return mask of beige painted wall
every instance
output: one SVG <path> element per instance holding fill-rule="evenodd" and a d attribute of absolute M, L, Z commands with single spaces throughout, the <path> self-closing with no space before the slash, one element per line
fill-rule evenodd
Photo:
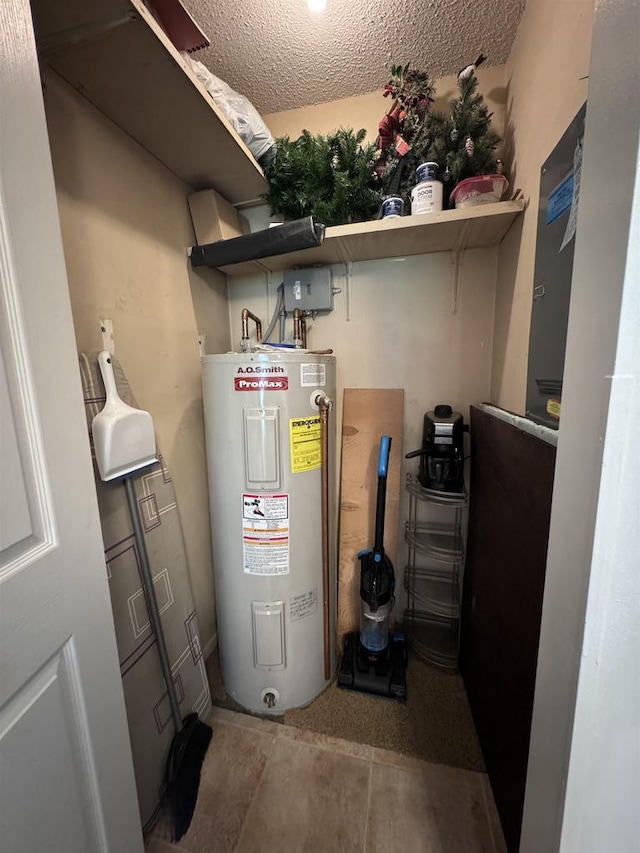
<path fill-rule="evenodd" d="M 512 191 L 519 187 L 530 202 L 526 215 L 510 231 L 500 247 L 493 356 L 493 371 L 490 398 L 496 405 L 524 414 L 529 330 L 533 276 L 540 167 L 587 96 L 587 80 L 581 80 L 588 72 L 594 0 L 538 0 L 527 5 L 508 64 L 479 69 L 480 89 L 494 115 L 494 128 L 506 138 L 501 150 L 512 166 L 508 171 Z M 339 126 L 366 127 L 370 141 L 375 141 L 378 123 L 389 104 L 378 91 L 373 93 L 265 116 L 265 120 L 274 135 L 298 136 L 304 127 L 314 132 L 326 133 Z M 437 80 L 436 108 L 446 109 L 448 101 L 456 95 L 455 76 Z"/>
<path fill-rule="evenodd" d="M 353 264 L 349 295 L 343 267 L 333 267 L 335 285 L 342 288 L 333 313 L 314 322 L 308 343 L 315 348 L 332 347 L 337 355 L 339 403 L 336 416 L 341 423 L 341 397 L 344 387 L 401 387 L 405 389 L 405 418 L 403 447 L 405 452 L 420 445 L 423 413 L 439 402 L 448 402 L 468 416 L 469 405 L 488 400 L 490 393 L 497 249 L 467 251 L 462 260 L 459 311 L 453 314 L 453 269 L 449 253 Z M 288 135 L 295 139 L 305 127 L 315 133 L 326 133 L 340 126 L 366 127 L 369 141 L 375 141 L 379 122 L 391 103 L 378 92 L 265 116 L 265 121 L 274 135 Z M 274 290 L 280 280 L 275 272 L 269 287 L 262 276 L 229 279 L 230 311 L 233 344 L 237 346 L 240 310 L 246 306 L 266 319 L 275 304 Z M 493 114 L 496 132 L 503 134 L 506 100 L 504 65 L 479 69 L 480 90 Z M 445 110 L 457 94 L 456 78 L 452 76 L 437 80 L 435 108 Z M 267 226 L 264 209 L 249 212 L 252 230 Z M 400 578 L 406 554 L 402 529 L 398 530 L 398 541 L 402 543 L 398 563 Z M 399 517 L 402 528 L 408 512 L 407 495 L 402 491 Z M 407 471 L 417 470 L 417 462 L 403 460 L 402 484 Z M 404 590 L 398 589 L 399 613 L 403 606 Z"/>
<path fill-rule="evenodd" d="M 337 424 L 341 423 L 342 392 L 345 387 L 368 388 L 405 388 L 403 452 L 420 446 L 424 412 L 441 402 L 460 409 L 468 419 L 469 405 L 487 400 L 490 386 L 497 248 L 469 250 L 462 260 L 458 312 L 453 313 L 453 269 L 449 253 L 415 256 L 409 258 L 353 263 L 350 285 L 343 265 L 332 265 L 333 285 L 343 290 L 335 299 L 334 311 L 317 319 L 310 326 L 308 343 L 311 348 L 334 348 L 338 367 L 338 389 Z M 273 273 L 270 284 L 262 274 L 229 279 L 230 311 L 233 347 L 239 349 L 241 308 L 246 307 L 258 314 L 266 325 L 275 303 L 275 290 L 280 282 L 279 274 Z M 401 543 L 397 565 L 400 580 L 406 555 L 402 529 L 407 515 L 407 495 L 402 489 L 397 542 Z M 403 460 L 401 484 L 407 471 L 417 471 L 417 462 Z M 400 587 L 398 613 L 403 608 L 404 592 Z M 287 335 L 292 336 L 291 320 L 287 320 Z"/>
<path fill-rule="evenodd" d="M 305 128 L 312 132 L 325 134 L 340 127 L 366 128 L 368 141 L 375 142 L 378 132 L 378 124 L 392 103 L 383 97 L 381 90 L 375 92 L 292 110 L 269 114 L 263 118 L 274 136 L 288 135 L 296 139 Z M 505 66 L 481 67 L 478 72 L 480 84 L 479 89 L 494 116 L 493 122 L 496 132 L 503 133 L 506 101 L 505 78 Z M 458 96 L 455 75 L 437 79 L 434 109 L 447 111 L 449 102 Z"/>
<path fill-rule="evenodd" d="M 179 507 L 203 646 L 209 642 L 216 631 L 199 355 L 196 333 L 206 331 L 210 345 L 224 350 L 228 344 L 227 294 L 224 276 L 209 271 L 198 277 L 189 268 L 185 248 L 194 242 L 186 197 L 190 189 L 56 77 L 46 76 L 45 101 L 78 350 L 97 350 L 101 345 L 98 318 L 111 318 L 114 324 L 116 355 L 121 360 L 140 406 L 152 413 L 159 443 L 171 469 Z M 202 318 L 199 329 L 196 324 L 192 292 Z"/>
<path fill-rule="evenodd" d="M 579 79 L 588 76 L 594 0 L 537 0 L 527 4 L 506 69 L 506 83 L 508 88 L 506 148 L 514 159 L 511 174 L 512 186 L 521 188 L 530 205 L 519 224 L 510 230 L 500 247 L 493 360 L 491 402 L 522 415 L 525 410 L 529 330 L 534 269 L 540 168 L 587 96 L 587 80 Z"/>

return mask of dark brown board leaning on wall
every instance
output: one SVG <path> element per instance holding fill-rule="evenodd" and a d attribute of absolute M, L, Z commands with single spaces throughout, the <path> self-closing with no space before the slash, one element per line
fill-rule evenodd
<path fill-rule="evenodd" d="M 517 853 L 521 829 L 542 606 L 556 447 L 472 406 L 470 421 L 472 444 L 469 534 L 463 598 L 461 669 L 509 852 Z"/>

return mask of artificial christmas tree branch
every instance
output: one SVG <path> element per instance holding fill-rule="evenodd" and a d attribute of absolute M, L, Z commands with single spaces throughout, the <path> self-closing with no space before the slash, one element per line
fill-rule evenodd
<path fill-rule="evenodd" d="M 287 220 L 294 220 L 311 215 L 327 226 L 337 225 L 371 219 L 378 211 L 381 200 L 379 182 L 375 172 L 375 145 L 362 145 L 367 132 L 363 129 L 357 131 L 342 128 L 326 136 L 312 134 L 304 129 L 299 139 L 291 141 L 287 136 L 277 139 L 278 153 L 276 159 L 266 170 L 270 190 L 264 196 L 273 215 L 281 215 Z"/>
<path fill-rule="evenodd" d="M 388 160 L 381 175 L 384 191 L 389 194 L 393 185 L 393 194 L 401 196 L 408 203 L 411 190 L 415 182 L 415 171 L 420 164 L 426 162 L 436 162 L 440 170 L 440 177 L 444 185 L 444 207 L 448 206 L 449 196 L 455 185 L 466 178 L 496 172 L 495 150 L 501 140 L 491 127 L 491 114 L 485 104 L 483 97 L 478 91 L 477 66 L 486 59 L 481 53 L 476 60 L 461 71 L 458 77 L 459 97 L 451 102 L 449 113 L 429 111 L 411 139 L 411 149 L 402 156 L 402 171 L 398 173 L 398 158 Z"/>

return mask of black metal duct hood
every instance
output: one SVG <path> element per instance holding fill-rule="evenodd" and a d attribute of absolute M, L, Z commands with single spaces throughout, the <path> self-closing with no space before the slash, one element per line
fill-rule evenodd
<path fill-rule="evenodd" d="M 305 218 L 289 222 L 250 234 L 191 248 L 190 257 L 192 266 L 218 267 L 292 252 L 321 245 L 325 234 L 325 226 L 310 216 Z"/>

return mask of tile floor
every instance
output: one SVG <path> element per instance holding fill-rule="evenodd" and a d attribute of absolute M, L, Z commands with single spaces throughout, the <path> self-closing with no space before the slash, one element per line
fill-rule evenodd
<path fill-rule="evenodd" d="M 189 832 L 174 846 L 156 837 L 149 841 L 148 853 L 405 853 L 506 853 L 486 774 L 436 765 L 384 750 L 216 708 L 212 714 L 213 737 L 203 769 L 197 805 Z"/>

